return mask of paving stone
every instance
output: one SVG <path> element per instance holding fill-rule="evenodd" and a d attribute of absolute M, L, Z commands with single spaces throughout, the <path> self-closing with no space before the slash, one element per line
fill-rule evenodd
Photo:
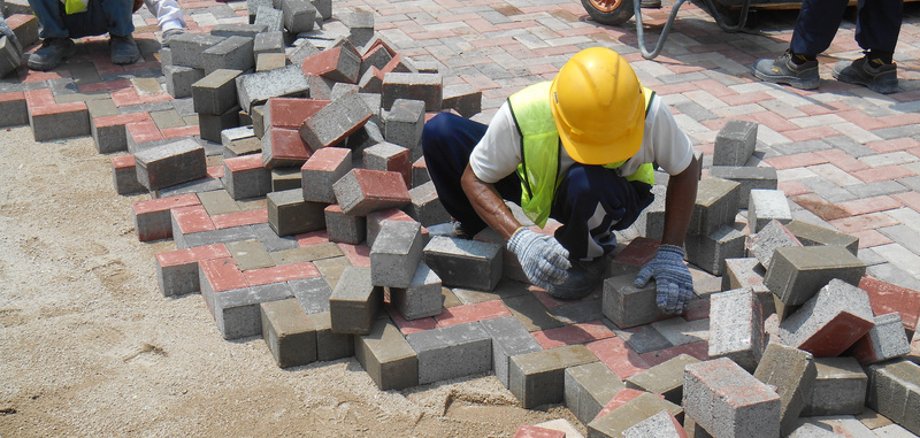
<path fill-rule="evenodd" d="M 279 236 L 287 236 L 325 229 L 324 204 L 305 201 L 300 188 L 278 192 L 272 192 L 267 195 L 268 203 L 268 223 Z"/>
<path fill-rule="evenodd" d="M 315 7 L 319 16 L 324 20 L 329 20 L 332 16 L 332 0 L 310 0 L 311 4 Z"/>
<path fill-rule="evenodd" d="M 262 335 L 278 366 L 284 368 L 309 364 L 317 360 L 316 334 L 308 320 L 306 315 L 295 298 L 260 303 L 262 329 Z"/>
<path fill-rule="evenodd" d="M 205 177 L 207 172 L 205 158 L 204 148 L 192 140 L 182 140 L 143 151 L 135 154 L 138 181 L 149 190 L 155 190 L 200 178 Z"/>
<path fill-rule="evenodd" d="M 561 431 L 545 428 L 533 425 L 525 425 L 520 427 L 519 427 L 515 433 L 514 438 L 565 438 L 567 434 Z"/>
<path fill-rule="evenodd" d="M 183 295 L 200 291 L 198 261 L 207 260 L 231 257 L 224 244 L 216 244 L 189 249 L 180 249 L 156 254 L 156 273 L 160 292 L 166 297 Z"/>
<path fill-rule="evenodd" d="M 816 377 L 811 390 L 805 395 L 805 405 L 801 413 L 803 416 L 857 415 L 863 412 L 865 403 L 868 378 L 856 359 L 849 357 L 836 357 L 832 358 L 815 358 Z"/>
<path fill-rule="evenodd" d="M 590 363 L 568 368 L 564 372 L 564 401 L 567 408 L 585 425 L 595 418 L 605 404 L 611 400 L 617 392 L 624 387 L 623 382 L 601 362 Z"/>
<path fill-rule="evenodd" d="M 383 303 L 383 289 L 371 284 L 371 271 L 366 268 L 350 267 L 345 269 L 330 298 L 330 308 L 333 332 L 345 334 L 366 334 L 371 333 L 379 310 Z"/>
<path fill-rule="evenodd" d="M 218 24 L 212 27 L 210 31 L 210 35 L 227 38 L 234 36 L 245 37 L 254 39 L 257 34 L 267 30 L 267 26 L 263 25 L 233 23 L 231 24 Z"/>
<path fill-rule="evenodd" d="M 272 177 L 272 191 L 275 192 L 297 189 L 302 191 L 301 171 L 297 168 L 286 168 L 284 169 L 272 169 L 271 173 Z"/>
<path fill-rule="evenodd" d="M 775 251 L 777 248 L 786 247 L 799 247 L 803 246 L 796 236 L 781 223 L 775 220 L 772 220 L 758 232 L 751 237 L 748 251 L 750 255 L 754 256 L 763 267 L 769 267 Z"/>
<path fill-rule="evenodd" d="M 689 235 L 708 235 L 717 230 L 723 225 L 732 225 L 739 206 L 738 201 L 740 184 L 735 182 L 717 178 L 704 178 L 699 182 L 697 196 L 693 212 L 691 216 L 688 232 Z M 655 237 L 649 235 L 647 237 Z"/>
<path fill-rule="evenodd" d="M 243 271 L 271 267 L 275 266 L 275 263 L 259 240 L 251 239 L 234 242 L 230 242 L 226 244 L 228 250 L 231 254 L 239 269 Z"/>
<path fill-rule="evenodd" d="M 793 314 L 781 322 L 779 336 L 782 343 L 807 351 L 818 357 L 829 357 L 836 356 L 844 352 L 871 329 L 873 325 L 873 317 L 868 297 L 864 291 L 839 279 L 833 279 L 812 298 L 806 302 Z"/>
<path fill-rule="evenodd" d="M 378 71 L 386 66 L 393 59 L 393 53 L 384 45 L 378 45 L 370 48 L 362 54 L 361 68 L 359 72 L 359 77 L 363 77 L 367 71 L 375 69 Z M 380 78 L 382 85 L 382 74 Z"/>
<path fill-rule="evenodd" d="M 763 326 L 764 316 L 752 289 L 746 288 L 714 294 L 710 297 L 710 326 L 711 330 L 708 347 L 708 355 L 712 358 L 727 357 L 735 362 L 750 372 L 756 368 L 766 343 L 763 332 Z"/>
<path fill-rule="evenodd" d="M 274 127 L 270 127 L 266 129 L 262 138 L 262 161 L 266 168 L 272 169 L 283 167 L 297 167 L 301 166 L 309 159 L 311 152 L 296 130 L 286 129 Z"/>
<path fill-rule="evenodd" d="M 250 228 L 255 239 L 258 239 L 271 254 L 276 254 L 280 251 L 289 250 L 298 247 L 297 239 L 290 237 L 279 237 L 271 228 L 269 224 L 267 222 L 250 225 Z M 276 264 L 284 264 L 276 262 Z"/>
<path fill-rule="evenodd" d="M 425 102 L 425 111 L 439 111 L 442 105 L 443 77 L 439 74 L 404 73 L 394 72 L 385 73 L 382 85 L 382 108 L 390 110 L 397 99 L 421 100 Z"/>
<path fill-rule="evenodd" d="M 846 247 L 853 255 L 857 255 L 859 238 L 828 228 L 798 220 L 793 220 L 785 225 L 786 229 L 795 235 L 802 244 L 806 246 L 833 245 Z"/>
<path fill-rule="evenodd" d="M 418 265 L 422 258 L 422 253 L 424 246 L 424 240 L 421 234 L 421 225 L 415 222 L 390 221 L 383 224 L 379 234 L 375 240 L 370 253 L 372 283 L 377 286 L 384 286 L 394 288 L 406 288 L 410 286 L 417 270 Z M 433 268 L 437 272 L 437 268 Z"/>
<path fill-rule="evenodd" d="M 778 190 L 752 190 L 750 194 L 750 200 L 748 206 L 748 222 L 753 232 L 758 232 L 772 220 L 776 220 L 782 223 L 788 223 L 792 221 L 792 214 L 788 202 L 784 193 Z"/>
<path fill-rule="evenodd" d="M 445 286 L 491 291 L 495 288 L 501 278 L 502 270 L 502 246 L 490 243 L 440 236 L 436 236 L 431 239 L 424 249 L 424 260 L 438 275 Z"/>
<path fill-rule="evenodd" d="M 0 93 L 0 127 L 22 126 L 29 123 L 28 110 L 26 100 L 22 92 L 12 92 L 8 93 Z"/>
<path fill-rule="evenodd" d="M 306 0 L 286 0 L 282 2 L 282 11 L 284 26 L 289 32 L 294 34 L 313 30 L 317 12 L 315 7 Z"/>
<path fill-rule="evenodd" d="M 703 236 L 687 236 L 685 243 L 688 261 L 713 275 L 721 275 L 724 271 L 724 260 L 730 258 L 739 258 L 744 256 L 745 251 L 744 247 L 745 237 L 743 233 L 729 226 L 723 225 L 710 234 Z"/>
<path fill-rule="evenodd" d="M 540 351 L 542 350 L 538 343 L 528 332 L 521 322 L 512 316 L 507 316 L 498 318 L 484 320 L 479 322 L 492 338 L 492 355 L 495 374 L 505 387 L 509 389 L 509 366 L 511 357 L 522 354 Z"/>
<path fill-rule="evenodd" d="M 191 206 L 178 208 L 171 210 L 172 232 L 173 239 L 176 243 L 177 247 L 182 248 L 188 247 L 185 243 L 185 236 L 193 234 L 198 234 L 203 232 L 214 231 L 216 227 L 204 208 L 200 205 Z"/>
<path fill-rule="evenodd" d="M 364 168 L 372 170 L 390 171 L 397 172 L 401 174 L 407 186 L 411 183 L 411 169 L 410 150 L 404 147 L 388 142 L 382 142 L 363 150 L 363 158 Z"/>
<path fill-rule="evenodd" d="M 482 110 L 482 91 L 476 90 L 471 86 L 464 84 L 459 84 L 455 85 L 450 85 L 445 87 L 443 92 L 442 109 L 453 109 L 463 117 L 468 118 L 480 113 Z"/>
<path fill-rule="evenodd" d="M 563 402 L 564 398 L 565 369 L 597 361 L 597 357 L 583 345 L 570 345 L 547 350 L 515 355 L 510 358 L 509 377 L 509 390 L 521 401 L 523 408 L 528 409 L 547 404 Z"/>
<path fill-rule="evenodd" d="M 332 89 L 337 82 L 327 78 L 320 76 L 307 75 L 306 78 L 310 91 L 310 96 L 315 99 L 332 100 Z M 306 59 L 303 64 L 304 65 L 308 64 L 307 63 Z"/>
<path fill-rule="evenodd" d="M 920 295 L 918 291 L 906 288 L 869 276 L 865 276 L 860 280 L 859 287 L 867 292 L 875 315 L 880 315 L 893 312 L 899 314 L 906 330 L 916 332 L 918 331 L 917 321 L 920 316 Z"/>
<path fill-rule="evenodd" d="M 348 47 L 340 46 L 321 51 L 306 58 L 303 62 L 301 68 L 304 75 L 309 76 L 320 76 L 332 81 L 353 84 L 358 82 L 361 63 L 361 59 L 357 52 L 352 48 Z"/>
<path fill-rule="evenodd" d="M 83 101 L 63 104 L 54 104 L 36 107 L 29 107 L 29 123 L 32 128 L 34 140 L 40 142 L 76 137 L 87 136 L 91 134 L 88 109 Z"/>
<path fill-rule="evenodd" d="M 370 118 L 372 113 L 363 100 L 356 94 L 348 94 L 332 102 L 305 120 L 300 130 L 300 135 L 314 152 L 320 148 L 334 146 L 340 143 L 363 126 Z"/>
<path fill-rule="evenodd" d="M 680 416 L 682 412 L 681 407 L 648 393 L 642 393 L 622 403 L 618 403 L 613 409 L 604 409 L 608 412 L 602 411 L 599 416 L 587 424 L 589 437 L 604 437 L 625 436 L 626 432 L 646 420 L 662 412 L 669 416 Z"/>
<path fill-rule="evenodd" d="M 272 252 L 271 255 L 278 265 L 288 264 L 293 263 L 320 260 L 342 256 L 344 254 L 337 245 L 331 242 L 326 242 L 294 247 Z"/>
<path fill-rule="evenodd" d="M 780 415 L 781 405 L 780 398 L 774 390 L 756 379 L 726 357 L 685 366 L 683 405 L 686 414 L 707 431 L 718 437 L 775 437 L 780 435 Z"/>
<path fill-rule="evenodd" d="M 402 207 L 411 201 L 404 181 L 401 175 L 395 172 L 369 170 L 363 169 L 352 169 L 332 185 L 336 200 L 345 214 L 364 216 L 374 211 L 395 207 Z"/>
<path fill-rule="evenodd" d="M 188 248 L 217 243 L 225 243 L 242 240 L 256 238 L 253 228 L 248 226 L 236 227 L 199 232 L 184 236 L 180 239 L 174 239 L 178 248 Z"/>
<path fill-rule="evenodd" d="M 425 102 L 418 100 L 396 99 L 385 118 L 385 137 L 387 141 L 410 149 L 411 153 L 411 160 L 417 160 L 422 156 L 421 141 L 424 126 Z"/>
<path fill-rule="evenodd" d="M 264 54 L 272 54 L 270 53 L 285 55 L 285 50 L 284 33 L 281 31 L 270 31 L 259 33 L 256 37 L 253 44 L 253 52 L 254 60 Z"/>
<path fill-rule="evenodd" d="M 657 436 L 672 436 L 677 437 L 686 435 L 686 433 L 674 417 L 666 412 L 662 411 L 634 425 L 624 431 L 623 436 L 626 438 L 633 438 Z"/>
<path fill-rule="evenodd" d="M 270 171 L 263 166 L 261 156 L 257 155 L 247 155 L 239 157 L 224 159 L 224 175 L 223 180 L 227 191 L 233 199 L 237 200 L 255 197 L 259 196 L 263 196 L 271 191 L 271 176 Z"/>
<path fill-rule="evenodd" d="M 202 139 L 217 143 L 221 142 L 221 131 L 239 126 L 239 119 L 238 117 L 239 107 L 234 107 L 219 115 L 201 114 L 198 115 L 199 132 Z"/>
<path fill-rule="evenodd" d="M 865 264 L 843 247 L 835 246 L 813 246 L 809 247 L 791 247 L 777 248 L 764 278 L 764 284 L 787 305 L 800 305 L 812 297 L 815 293 L 832 279 L 839 279 L 851 284 L 858 284 L 860 279 L 865 273 Z"/>
<path fill-rule="evenodd" d="M 348 27 L 349 31 L 348 40 L 356 46 L 362 46 L 368 43 L 374 37 L 374 16 L 373 12 L 359 9 L 352 13 L 343 15 L 341 18 L 342 22 Z"/>
<path fill-rule="evenodd" d="M 380 318 L 375 321 L 369 335 L 355 337 L 355 356 L 358 361 L 381 390 L 393 389 L 398 390 L 417 386 L 419 374 L 417 355 L 395 325 L 386 318 Z"/>
<path fill-rule="evenodd" d="M 224 158 L 229 158 L 257 153 L 261 152 L 261 140 L 255 136 L 252 126 L 241 126 L 239 127 L 227 129 L 221 132 L 221 142 L 225 149 L 223 153 Z"/>
<path fill-rule="evenodd" d="M 201 53 L 200 66 L 204 71 L 205 75 L 209 75 L 218 70 L 235 70 L 241 73 L 252 70 L 254 66 L 254 41 L 252 37 L 235 35 L 228 37 L 222 41 L 210 47 Z"/>
<path fill-rule="evenodd" d="M 326 311 L 307 315 L 307 319 L 316 333 L 317 341 L 317 357 L 319 361 L 328 361 L 355 356 L 354 347 L 355 343 L 353 335 L 347 334 L 341 334 L 333 332 L 331 328 L 331 315 L 329 311 Z"/>
<path fill-rule="evenodd" d="M 241 70 L 221 69 L 216 69 L 203 78 L 192 85 L 192 96 L 194 104 L 194 109 L 196 113 L 203 114 L 220 115 L 225 113 L 229 110 L 236 107 L 238 99 L 235 80 L 242 72 Z"/>
<path fill-rule="evenodd" d="M 313 44 L 308 41 L 303 41 L 303 43 L 290 50 L 286 50 L 287 57 L 291 64 L 300 68 L 301 68 L 305 59 L 319 52 L 319 50 Z"/>
<path fill-rule="evenodd" d="M 333 204 L 326 207 L 324 210 L 326 229 L 330 241 L 346 243 L 356 245 L 365 241 L 366 235 L 366 217 L 346 215 L 337 204 Z"/>
<path fill-rule="evenodd" d="M 304 279 L 289 281 L 288 283 L 304 312 L 309 315 L 330 311 L 330 298 L 333 292 L 329 284 L 322 278 L 308 278 Z"/>
<path fill-rule="evenodd" d="M 148 120 L 149 115 L 145 113 L 135 113 L 137 114 L 118 115 L 97 117 L 91 118 L 91 134 L 94 139 L 98 153 L 109 153 L 127 151 L 127 147 L 126 124 Z"/>
<path fill-rule="evenodd" d="M 871 408 L 913 433 L 920 434 L 920 416 L 915 415 L 920 409 L 920 366 L 903 359 L 870 365 L 867 372 L 869 377 L 867 405 Z"/>
<path fill-rule="evenodd" d="M 372 117 L 365 125 L 349 137 L 346 142 L 347 147 L 353 150 L 353 160 L 359 167 L 363 162 L 363 151 L 372 146 L 385 141 L 384 137 L 380 129 L 379 124 L 374 122 Z M 359 93 L 359 96 L 364 96 L 364 93 Z"/>
<path fill-rule="evenodd" d="M 407 321 L 438 315 L 443 310 L 444 298 L 441 291 L 442 285 L 440 278 L 424 263 L 419 263 L 408 288 L 390 288 L 390 300 L 393 305 Z"/>
<path fill-rule="evenodd" d="M 192 85 L 204 77 L 204 70 L 196 68 L 180 66 L 164 65 L 163 70 L 166 80 L 167 92 L 175 98 L 184 98 L 192 95 Z"/>
<path fill-rule="evenodd" d="M 277 97 L 270 98 L 265 106 L 263 123 L 267 126 L 296 130 L 303 124 L 304 120 L 314 114 L 329 103 L 329 101 L 313 99 L 291 98 L 284 98 Z"/>
<path fill-rule="evenodd" d="M 713 166 L 744 166 L 753 154 L 757 142 L 758 124 L 747 121 L 731 120 L 721 129 L 716 137 L 713 155 Z"/>
<path fill-rule="evenodd" d="M 372 247 L 377 235 L 382 227 L 384 222 L 391 220 L 412 222 L 416 221 L 413 219 L 404 212 L 395 208 L 390 208 L 372 212 L 367 215 L 367 245 Z"/>
<path fill-rule="evenodd" d="M 426 384 L 449 379 L 488 372 L 492 370 L 492 349 L 490 335 L 476 322 L 414 333 L 406 336 L 406 340 L 416 352 L 418 360 L 419 384 Z"/>
<path fill-rule="evenodd" d="M 129 155 L 116 156 L 112 158 L 113 174 L 113 180 L 116 192 L 121 195 L 125 195 L 148 192 L 146 188 L 138 182 L 136 171 L 136 163 L 133 155 Z"/>
<path fill-rule="evenodd" d="M 910 344 L 905 332 L 900 315 L 895 313 L 874 316 L 874 326 L 858 341 L 852 347 L 851 354 L 863 365 L 871 364 L 906 355 L 911 351 Z"/>
<path fill-rule="evenodd" d="M 201 204 L 195 194 L 187 194 L 159 199 L 154 199 L 135 202 L 132 206 L 135 227 L 140 241 L 149 241 L 172 237 L 171 209 Z"/>
<path fill-rule="evenodd" d="M 272 284 L 255 286 L 239 289 L 214 292 L 211 306 L 219 330 L 226 340 L 230 340 L 261 335 L 261 317 L 259 304 L 292 297 L 292 292 L 285 282 Z M 202 276 L 206 270 L 203 266 Z M 201 293 L 206 294 L 204 288 Z"/>
<path fill-rule="evenodd" d="M 288 66 L 284 68 L 263 72 L 258 72 L 239 76 L 236 80 L 237 92 L 240 105 L 244 111 L 252 113 L 252 107 L 266 101 L 272 97 L 305 97 L 309 89 L 306 79 L 297 66 Z"/>
<path fill-rule="evenodd" d="M 266 26 L 268 32 L 279 32 L 283 31 L 283 14 L 281 10 L 268 6 L 260 5 L 256 11 L 254 24 Z"/>
<path fill-rule="evenodd" d="M 185 32 L 171 39 L 170 44 L 171 59 L 172 65 L 188 67 L 199 69 L 204 69 L 204 58 L 202 55 L 205 51 L 223 41 L 226 38 L 201 33 Z"/>
<path fill-rule="evenodd" d="M 412 187 L 417 187 L 422 185 L 430 181 L 430 176 L 423 156 L 413 163 L 412 168 Z"/>
<path fill-rule="evenodd" d="M 795 424 L 811 393 L 817 373 L 812 354 L 807 352 L 775 343 L 770 343 L 763 354 L 763 358 L 757 366 L 754 377 L 775 389 L 780 398 L 780 420 L 782 433 L 786 434 L 795 429 Z"/>
<path fill-rule="evenodd" d="M 635 274 L 628 274 L 605 279 L 603 286 L 603 296 L 602 300 L 603 314 L 620 328 L 628 328 L 651 323 L 669 317 L 658 309 L 656 302 L 656 287 L 654 281 L 650 281 L 645 287 L 638 288 L 633 285 Z"/>
<path fill-rule="evenodd" d="M 679 354 L 671 359 L 631 376 L 625 380 L 626 387 L 661 395 L 670 402 L 677 404 L 681 402 L 683 394 L 684 369 L 687 365 L 699 362 L 695 357 L 685 354 Z"/>
<path fill-rule="evenodd" d="M 333 188 L 333 184 L 338 181 L 350 171 L 352 167 L 351 151 L 345 148 L 332 147 L 320 149 L 314 152 L 301 168 L 304 199 L 314 202 L 336 203 L 336 198 Z"/>
<path fill-rule="evenodd" d="M 249 112 L 252 120 L 253 131 L 256 137 L 260 139 L 263 137 L 265 131 L 266 125 L 264 122 L 264 116 L 265 104 L 261 105 L 254 105 Z"/>

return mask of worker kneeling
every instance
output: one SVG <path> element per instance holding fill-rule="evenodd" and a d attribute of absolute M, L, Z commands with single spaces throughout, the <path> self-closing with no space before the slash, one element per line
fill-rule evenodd
<path fill-rule="evenodd" d="M 657 287 L 657 304 L 663 311 L 674 314 L 683 312 L 693 293 L 692 279 L 684 260 L 683 244 L 696 196 L 699 167 L 687 135 L 679 128 L 665 103 L 647 88 L 642 87 L 628 62 L 611 49 L 596 47 L 580 51 L 567 62 L 552 81 L 533 84 L 513 94 L 500 108 L 488 126 L 448 113 L 439 114 L 425 125 L 422 148 L 429 172 L 443 206 L 459 223 L 459 232 L 472 236 L 488 225 L 508 240 L 507 247 L 517 256 L 529 280 L 558 299 L 578 299 L 590 293 L 603 279 L 606 257 L 617 244 L 613 231 L 628 228 L 653 200 L 654 162 L 670 175 L 667 189 L 665 222 L 661 247 L 636 278 L 636 286 L 643 286 L 654 276 Z M 519 202 L 527 216 L 542 228 L 550 216 L 561 223 L 553 238 L 522 226 L 502 200 Z"/>

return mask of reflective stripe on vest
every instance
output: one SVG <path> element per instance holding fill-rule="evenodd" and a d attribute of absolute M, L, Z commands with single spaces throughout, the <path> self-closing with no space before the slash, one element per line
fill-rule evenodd
<path fill-rule="evenodd" d="M 540 227 L 544 226 L 551 212 L 553 196 L 561 181 L 556 180 L 560 165 L 559 158 L 560 140 L 550 107 L 549 92 L 551 82 L 547 81 L 529 86 L 511 95 L 508 100 L 516 126 L 522 138 L 521 162 L 516 169 L 522 184 L 521 205 L 526 215 Z M 654 186 L 654 168 L 652 163 L 642 163 L 635 172 L 625 178 L 629 181 L 639 181 Z M 644 88 L 646 111 L 646 116 L 654 93 L 650 89 Z M 615 169 L 625 164 L 626 160 L 614 163 L 602 166 L 609 169 Z"/>

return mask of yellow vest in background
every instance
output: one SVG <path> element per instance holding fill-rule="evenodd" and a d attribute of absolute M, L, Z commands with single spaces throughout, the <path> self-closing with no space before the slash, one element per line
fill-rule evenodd
<path fill-rule="evenodd" d="M 64 5 L 66 15 L 71 15 L 88 11 L 88 2 L 91 0 L 61 0 Z"/>

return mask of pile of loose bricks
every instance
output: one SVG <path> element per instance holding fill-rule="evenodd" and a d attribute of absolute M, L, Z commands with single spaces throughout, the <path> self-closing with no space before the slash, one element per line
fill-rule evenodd
<path fill-rule="evenodd" d="M 456 378 L 492 373 L 527 408 L 563 402 L 594 436 L 818 436 L 861 433 L 920 434 L 920 293 L 869 277 L 857 256 L 858 238 L 794 218 L 773 168 L 749 166 L 757 143 L 757 124 L 730 121 L 716 138 L 712 164 L 700 182 L 685 249 L 696 277 L 722 281 L 714 288 L 701 288 L 683 316 L 672 317 L 657 310 L 654 282 L 642 288 L 632 285 L 637 272 L 654 254 L 663 231 L 665 174 L 654 188 L 656 200 L 633 226 L 638 235 L 614 253 L 603 285 L 581 301 L 558 301 L 527 283 L 519 264 L 495 232 L 487 229 L 470 240 L 453 237 L 450 217 L 440 204 L 420 151 L 424 122 L 442 110 L 469 117 L 480 112 L 481 92 L 463 87 L 446 87 L 437 65 L 404 58 L 374 31 L 374 14 L 360 10 L 332 16 L 331 0 L 248 0 L 249 24 L 217 25 L 208 34 L 185 33 L 160 52 L 168 93 L 177 99 L 190 98 L 198 117 L 200 138 L 143 141 L 143 136 L 128 135 L 130 116 L 92 122 L 90 129 L 100 153 L 122 153 L 112 158 L 115 190 L 120 194 L 149 193 L 151 199 L 134 203 L 133 214 L 140 241 L 174 239 L 177 249 L 156 255 L 158 286 L 167 298 L 200 293 L 224 339 L 262 336 L 278 367 L 292 367 L 354 356 L 380 390 L 399 390 Z M 578 432 L 541 425 L 521 427 L 517 436 L 576 436 Z M 520 220 L 533 224 L 511 204 Z"/>

